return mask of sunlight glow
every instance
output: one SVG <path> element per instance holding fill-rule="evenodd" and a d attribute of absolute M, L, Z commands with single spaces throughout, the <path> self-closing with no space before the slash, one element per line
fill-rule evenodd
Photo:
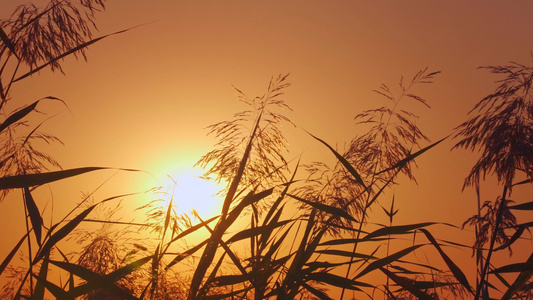
<path fill-rule="evenodd" d="M 168 188 L 169 194 L 169 198 L 173 194 L 173 203 L 177 213 L 181 214 L 185 213 L 192 217 L 191 211 L 194 209 L 198 213 L 203 220 L 213 216 L 220 212 L 222 205 L 222 201 L 217 193 L 221 188 L 217 183 L 201 178 L 202 171 L 198 169 L 188 169 L 167 176 L 167 180 L 163 182 L 163 186 Z"/>

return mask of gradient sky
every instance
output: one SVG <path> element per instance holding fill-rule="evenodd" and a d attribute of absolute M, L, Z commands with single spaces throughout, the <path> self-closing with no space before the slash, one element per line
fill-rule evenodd
<path fill-rule="evenodd" d="M 359 112 L 386 104 L 385 99 L 371 91 L 384 83 L 395 89 L 401 76 L 409 80 L 419 69 L 442 70 L 433 84 L 417 86 L 414 91 L 428 100 L 431 110 L 419 105 L 403 106 L 421 116 L 418 124 L 431 140 L 435 141 L 452 133 L 454 128 L 467 119 L 467 114 L 477 101 L 493 91 L 499 78 L 478 67 L 505 64 L 512 61 L 530 65 L 532 59 L 533 1 L 223 1 L 115 0 L 107 3 L 107 10 L 96 17 L 100 35 L 144 24 L 125 33 L 108 38 L 88 48 L 88 63 L 70 58 L 64 62 L 65 75 L 46 70 L 14 86 L 12 106 L 19 106 L 49 95 L 66 100 L 69 110 L 58 103 L 44 104 L 39 110 L 55 116 L 45 123 L 45 130 L 58 136 L 66 145 L 46 148 L 66 168 L 86 166 L 107 166 L 147 170 L 157 178 L 191 165 L 214 144 L 214 140 L 206 135 L 205 126 L 226 119 L 243 108 L 236 99 L 232 84 L 251 97 L 263 94 L 271 77 L 290 72 L 291 87 L 286 90 L 285 100 L 294 111 L 286 113 L 299 128 L 286 128 L 291 145 L 290 159 L 303 153 L 303 162 L 333 159 L 323 146 L 308 136 L 302 128 L 341 148 L 360 132 L 352 118 Z M 475 213 L 475 198 L 472 189 L 461 192 L 462 183 L 476 157 L 462 150 L 449 151 L 455 142 L 449 139 L 421 157 L 415 174 L 419 184 L 404 182 L 395 188 L 396 203 L 400 209 L 397 222 L 441 221 L 458 225 Z M 155 185 L 155 180 L 147 174 L 120 174 L 110 190 L 117 194 Z M 90 175 L 86 181 L 72 181 L 72 195 L 79 198 L 79 192 L 94 189 L 99 183 Z M 492 182 L 482 186 L 483 200 L 493 200 L 498 194 Z M 1 1 L 0 18 L 7 17 L 19 1 Z M 6 203 L 0 204 L 7 209 L 17 210 L 20 203 Z M 0 257 L 4 257 L 10 248 L 0 248 Z M 13 240 L 17 240 L 25 232 L 22 227 Z M 2 220 L 2 228 L 13 220 Z"/>

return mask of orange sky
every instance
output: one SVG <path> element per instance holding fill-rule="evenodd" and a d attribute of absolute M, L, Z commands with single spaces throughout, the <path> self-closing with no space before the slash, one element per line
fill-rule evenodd
<path fill-rule="evenodd" d="M 233 84 L 251 97 L 264 93 L 271 76 L 289 73 L 292 85 L 286 92 L 285 101 L 294 109 L 288 115 L 299 128 L 305 129 L 340 148 L 359 132 L 352 118 L 361 111 L 385 105 L 384 99 L 373 92 L 383 82 L 395 88 L 401 75 L 409 80 L 419 69 L 442 70 L 433 84 L 419 87 L 414 90 L 427 99 L 432 108 L 405 106 L 420 115 L 419 125 L 433 142 L 452 133 L 454 128 L 467 119 L 467 113 L 477 101 L 494 90 L 496 77 L 476 67 L 503 64 L 513 61 L 526 64 L 531 62 L 533 22 L 533 2 L 529 1 L 318 1 L 212 1 L 117 0 L 108 2 L 106 12 L 98 15 L 97 22 L 101 35 L 144 24 L 126 33 L 106 39 L 89 48 L 87 63 L 70 58 L 63 64 L 67 76 L 47 70 L 14 86 L 12 106 L 19 106 L 49 95 L 65 99 L 71 112 L 58 103 L 45 104 L 39 109 L 49 115 L 59 114 L 45 123 L 45 130 L 58 136 L 66 145 L 47 148 L 64 168 L 87 166 L 109 166 L 147 170 L 157 177 L 193 163 L 213 145 L 214 140 L 206 135 L 205 126 L 229 117 L 243 108 L 236 99 Z M 430 220 L 460 224 L 476 211 L 473 190 L 461 191 L 462 183 L 476 157 L 461 150 L 449 151 L 455 142 L 448 140 L 421 157 L 415 174 L 419 186 L 406 182 L 396 188 L 396 204 L 400 207 L 397 223 L 411 223 Z M 302 153 L 304 162 L 321 159 L 332 160 L 331 154 L 302 130 L 287 128 L 292 158 Z M 114 193 L 137 191 L 139 186 L 156 184 L 147 174 L 121 174 L 113 188 Z M 70 184 L 74 197 L 95 187 L 97 182 L 72 181 L 80 185 Z M 1 1 L 0 18 L 7 17 L 19 1 Z M 481 187 L 484 200 L 493 200 L 498 192 L 487 184 Z M 2 210 L 16 210 L 19 205 L 4 202 Z M 1 245 L 0 258 L 10 250 Z M 3 229 L 12 219 L 0 220 Z M 25 231 L 22 227 L 10 245 Z"/>

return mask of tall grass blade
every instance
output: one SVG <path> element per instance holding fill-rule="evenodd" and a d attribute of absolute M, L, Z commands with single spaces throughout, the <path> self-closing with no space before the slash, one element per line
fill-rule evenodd
<path fill-rule="evenodd" d="M 14 44 L 11 41 L 3 29 L 0 26 L 0 38 L 4 44 L 11 52 L 14 56 L 18 58 L 17 52 L 16 52 Z"/>
<path fill-rule="evenodd" d="M 505 243 L 494 249 L 494 251 L 497 251 L 505 249 L 509 247 L 517 240 L 518 240 L 526 228 L 525 226 L 518 226 L 518 228 L 511 238 Z"/>
<path fill-rule="evenodd" d="M 398 260 L 402 257 L 408 254 L 422 246 L 423 245 L 416 245 L 408 248 L 406 248 L 386 257 L 377 260 L 372 262 L 355 277 L 356 278 L 362 277 L 364 275 L 370 272 L 380 268 L 394 262 Z"/>
<path fill-rule="evenodd" d="M 14 255 L 17 253 L 20 247 L 28 236 L 29 232 L 24 235 L 11 251 L 6 257 L 0 265 L 0 275 L 2 274 L 5 269 L 9 264 Z"/>
<path fill-rule="evenodd" d="M 26 185 L 24 188 L 24 198 L 30 219 L 37 242 L 39 246 L 41 246 L 42 238 L 41 240 L 42 235 L 42 231 L 43 221 L 37 206 L 30 192 L 29 188 Z"/>
<path fill-rule="evenodd" d="M 51 263 L 87 281 L 88 283 L 76 288 L 69 292 L 69 296 L 73 297 L 77 297 L 87 292 L 101 288 L 109 291 L 119 296 L 123 299 L 136 300 L 138 299 L 126 291 L 113 284 L 114 280 L 109 279 L 81 266 L 74 264 L 65 262 L 50 260 L 50 264 Z"/>
<path fill-rule="evenodd" d="M 515 280 L 502 297 L 502 300 L 507 300 L 511 299 L 514 294 L 529 281 L 533 274 L 532 270 L 522 270 Z M 527 265 L 533 265 L 533 253 L 532 253 L 526 262 Z M 499 273 L 494 273 L 497 274 Z"/>
<path fill-rule="evenodd" d="M 45 290 L 45 286 L 43 282 L 42 281 L 38 281 L 35 288 L 32 299 L 39 300 L 43 300 L 44 298 Z M 40 268 L 38 277 L 42 279 L 47 280 L 48 268 L 49 263 L 48 265 L 49 254 L 47 254 Z"/>
<path fill-rule="evenodd" d="M 195 253 L 197 251 L 205 245 L 208 241 L 208 239 L 205 240 L 197 245 L 178 255 L 166 266 L 165 270 L 167 270 L 174 265 L 179 262 Z"/>
<path fill-rule="evenodd" d="M 316 289 L 304 282 L 302 282 L 302 286 L 310 292 L 317 297 L 322 300 L 333 300 L 333 298 L 331 298 L 326 294 L 323 292 Z"/>
<path fill-rule="evenodd" d="M 60 99 L 55 97 L 49 96 L 38 100 L 31 104 L 25 107 L 18 110 L 12 114 L 8 117 L 6 119 L 1 125 L 0 123 L 0 132 L 1 132 L 9 126 L 25 117 L 27 115 L 36 108 L 37 104 L 41 101 L 45 99 L 53 100 L 57 100 L 62 102 L 64 101 Z"/>
<path fill-rule="evenodd" d="M 42 278 L 32 273 L 31 276 L 32 276 L 41 284 L 57 299 L 62 299 L 66 300 L 68 299 L 72 299 L 74 300 L 74 297 L 70 297 L 67 292 L 60 287 L 49 281 L 45 278 Z"/>
<path fill-rule="evenodd" d="M 399 161 L 392 166 L 383 170 L 378 172 L 377 175 L 398 168 L 402 168 L 406 166 L 409 162 L 413 160 L 420 155 L 437 145 L 449 137 L 450 136 L 447 136 L 442 139 L 418 151 L 413 154 L 409 155 L 405 158 Z"/>
<path fill-rule="evenodd" d="M 344 210 L 336 207 L 320 203 L 307 200 L 295 195 L 289 194 L 287 194 L 288 196 L 306 204 L 310 205 L 310 206 L 319 210 L 330 214 L 334 216 L 341 217 L 352 221 L 357 222 L 357 220 Z"/>
<path fill-rule="evenodd" d="M 430 300 L 434 300 L 434 298 L 419 289 L 415 286 L 413 284 L 411 281 L 405 278 L 401 277 L 386 269 L 387 268 L 380 267 L 379 269 L 384 273 L 392 280 L 403 288 L 408 291 L 419 299 Z"/>
<path fill-rule="evenodd" d="M 413 224 L 407 225 L 403 225 L 393 226 L 381 228 L 366 235 L 361 241 L 369 240 L 376 237 L 381 237 L 391 235 L 407 234 L 412 232 L 414 230 L 436 224 L 438 224 L 434 222 L 427 222 L 423 223 Z"/>
<path fill-rule="evenodd" d="M 50 236 L 50 237 L 46 242 L 40 249 L 38 253 L 34 259 L 32 264 L 35 264 L 37 262 L 50 252 L 53 246 L 58 242 L 64 238 L 74 230 L 83 220 L 97 205 L 93 205 L 85 210 L 70 221 L 56 232 Z"/>
<path fill-rule="evenodd" d="M 493 270 L 488 273 L 507 273 L 528 272 L 533 272 L 533 263 L 529 263 L 525 262 L 527 263 L 516 263 L 503 266 Z"/>
<path fill-rule="evenodd" d="M 473 293 L 472 287 L 470 285 L 465 275 L 459 267 L 447 256 L 438 243 L 431 234 L 430 232 L 425 229 L 418 229 L 425 234 L 427 238 L 431 243 L 437 250 L 454 276 L 467 290 Z"/>
<path fill-rule="evenodd" d="M 229 239 L 226 243 L 228 244 L 236 242 L 243 239 L 250 238 L 257 236 L 270 235 L 273 230 L 277 228 L 285 225 L 289 223 L 294 222 L 294 220 L 284 220 L 273 224 L 269 224 L 265 226 L 260 226 L 252 228 L 245 229 L 238 232 Z"/>
<path fill-rule="evenodd" d="M 81 174 L 98 170 L 113 169 L 108 167 L 83 167 L 81 168 L 69 169 L 65 170 L 41 173 L 37 174 L 16 175 L 12 176 L 7 176 L 0 178 L 0 190 L 9 189 L 20 188 L 24 188 L 24 186 L 32 187 L 33 186 L 38 186 L 52 182 L 76 176 Z M 124 171 L 138 171 L 140 170 L 128 169 L 117 169 Z"/>
<path fill-rule="evenodd" d="M 311 136 L 326 146 L 336 157 L 350 173 L 355 178 L 357 182 L 367 190 L 368 189 L 365 184 L 358 172 L 355 169 L 347 160 L 328 144 L 324 141 L 308 132 Z"/>
<path fill-rule="evenodd" d="M 84 43 L 82 43 L 75 47 L 63 53 L 52 59 L 46 63 L 28 72 L 13 80 L 13 82 L 19 81 L 36 73 L 45 68 L 51 64 L 62 59 L 67 56 L 68 56 L 89 46 L 107 37 L 123 33 L 135 28 L 134 27 L 119 31 L 109 34 L 96 38 Z"/>
<path fill-rule="evenodd" d="M 508 207 L 509 209 L 522 210 L 533 210 L 533 201 L 531 202 L 530 202 L 514 205 Z"/>
<path fill-rule="evenodd" d="M 368 287 L 375 287 L 370 284 L 359 282 L 345 278 L 331 273 L 325 272 L 314 272 L 316 273 L 311 273 L 307 275 L 306 279 L 312 280 L 338 287 L 358 291 L 363 291 L 357 286 Z"/>

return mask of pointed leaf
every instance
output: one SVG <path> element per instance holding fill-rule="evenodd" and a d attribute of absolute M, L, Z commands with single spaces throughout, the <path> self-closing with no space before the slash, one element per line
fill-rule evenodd
<path fill-rule="evenodd" d="M 384 273 L 392 280 L 397 284 L 399 285 L 408 291 L 419 299 L 429 300 L 433 300 L 434 298 L 422 291 L 415 287 L 411 281 L 405 278 L 399 276 L 388 270 L 384 268 L 380 267 L 379 269 Z"/>
<path fill-rule="evenodd" d="M 37 242 L 40 247 L 41 245 L 41 237 L 43 221 L 37 206 L 30 192 L 29 188 L 26 185 L 24 188 L 24 198 L 26 206 Z"/>
<path fill-rule="evenodd" d="M 454 276 L 465 288 L 471 292 L 473 292 L 473 291 L 465 275 L 459 267 L 446 255 L 432 235 L 425 229 L 418 229 L 425 234 L 428 239 L 433 245 L 437 250 L 443 259 Z"/>
<path fill-rule="evenodd" d="M 80 224 L 83 220 L 97 205 L 93 205 L 85 210 L 52 235 L 50 237 L 42 247 L 39 251 L 34 260 L 33 259 L 33 264 L 34 264 L 44 257 L 48 253 L 49 253 L 54 245 L 65 237 Z"/>
<path fill-rule="evenodd" d="M 18 252 L 18 250 L 22 244 L 25 240 L 28 235 L 28 233 L 26 233 L 20 240 L 6 257 L 0 266 L 0 275 L 2 274 L 5 269 L 9 264 L 14 255 Z"/>
<path fill-rule="evenodd" d="M 102 276 L 90 270 L 78 265 L 70 263 L 50 260 L 50 264 L 51 263 L 89 282 L 83 286 L 91 290 L 95 290 L 101 288 L 109 291 L 125 299 L 137 300 L 138 299 L 126 291 L 118 287 L 111 281 L 107 280 Z M 69 293 L 71 296 L 73 292 L 79 291 L 79 289 L 75 289 L 74 291 L 70 291 Z"/>
<path fill-rule="evenodd" d="M 378 175 L 385 172 L 398 168 L 402 168 L 408 163 L 413 160 L 417 157 L 433 147 L 440 143 L 447 138 L 448 138 L 448 136 L 444 138 L 412 154 L 409 155 L 405 158 L 399 161 L 392 166 L 388 168 L 377 173 Z"/>
<path fill-rule="evenodd" d="M 252 228 L 245 229 L 238 232 L 234 235 L 227 241 L 225 242 L 228 244 L 233 243 L 240 240 L 253 237 L 256 236 L 265 234 L 269 234 L 275 229 L 289 223 L 295 221 L 293 220 L 286 220 L 273 224 L 269 224 L 265 226 L 261 226 Z"/>
<path fill-rule="evenodd" d="M 522 210 L 533 210 L 533 201 L 531 202 L 529 202 L 515 205 L 509 206 L 509 209 Z"/>
<path fill-rule="evenodd" d="M 418 229 L 422 227 L 426 227 L 431 225 L 438 224 L 434 222 L 424 222 L 426 223 L 411 224 L 407 225 L 403 225 L 393 226 L 381 228 L 377 230 L 366 235 L 362 240 L 367 240 L 371 239 L 375 237 L 379 237 L 391 235 L 407 234 L 412 232 L 413 230 Z"/>
<path fill-rule="evenodd" d="M 45 184 L 67 178 L 76 176 L 85 173 L 100 170 L 111 169 L 106 167 L 84 167 L 82 168 L 71 169 L 51 172 L 40 173 L 38 174 L 32 174 L 9 176 L 4 177 L 0 178 L 0 190 L 6 189 L 21 188 L 25 186 L 31 187 Z M 118 170 L 131 171 L 136 171 L 138 170 L 126 169 L 120 169 Z"/>
<path fill-rule="evenodd" d="M 336 157 L 343 165 L 352 175 L 360 185 L 364 187 L 365 191 L 367 188 L 358 172 L 355 169 L 345 158 L 336 151 L 328 144 L 324 141 L 308 132 L 311 136 L 326 146 Z"/>
<path fill-rule="evenodd" d="M 512 264 L 509 264 L 493 270 L 488 273 L 506 273 L 527 272 L 532 272 L 533 270 L 533 263 L 516 263 Z"/>
<path fill-rule="evenodd" d="M 110 36 L 120 34 L 133 29 L 132 27 L 128 29 L 122 30 L 96 38 L 84 43 L 82 43 L 71 49 L 52 59 L 48 62 L 28 72 L 13 80 L 13 82 L 19 81 L 45 68 L 54 62 L 61 60 L 61 59 L 85 48 L 101 40 Z"/>
<path fill-rule="evenodd" d="M 406 248 L 386 257 L 372 262 L 362 271 L 354 278 L 358 278 L 370 272 L 387 265 L 398 260 L 402 257 L 408 254 L 422 246 L 423 245 L 417 245 Z"/>
<path fill-rule="evenodd" d="M 320 203 L 307 200 L 297 196 L 290 194 L 287 195 L 297 200 L 305 203 L 319 210 L 330 214 L 336 216 L 341 217 L 357 222 L 357 220 L 355 219 L 349 214 L 346 211 L 339 208 Z"/>

